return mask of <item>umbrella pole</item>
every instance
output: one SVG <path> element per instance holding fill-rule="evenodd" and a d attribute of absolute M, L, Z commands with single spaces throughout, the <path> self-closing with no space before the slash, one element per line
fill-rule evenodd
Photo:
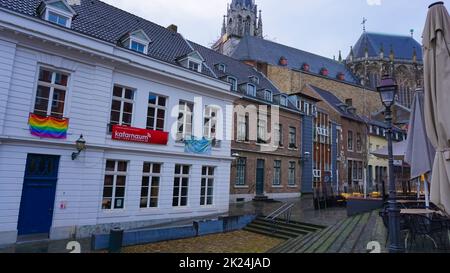
<path fill-rule="evenodd" d="M 428 209 L 430 206 L 430 199 L 428 183 L 428 176 L 426 173 L 423 177 L 424 179 L 424 186 L 425 196 L 426 208 Z"/>

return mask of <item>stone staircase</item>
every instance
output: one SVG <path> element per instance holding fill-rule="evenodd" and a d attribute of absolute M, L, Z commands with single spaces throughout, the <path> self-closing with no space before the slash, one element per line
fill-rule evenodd
<path fill-rule="evenodd" d="M 255 233 L 281 239 L 288 240 L 305 236 L 311 233 L 318 232 L 326 227 L 315 225 L 292 221 L 288 222 L 276 220 L 275 223 L 262 217 L 258 217 L 252 223 L 247 226 L 244 230 Z"/>
<path fill-rule="evenodd" d="M 289 239 L 284 243 L 269 251 L 269 253 L 368 253 L 367 246 L 369 242 L 375 241 L 381 243 L 381 252 L 386 253 L 385 241 L 386 239 L 386 231 L 377 210 L 369 213 L 363 214 L 348 218 L 332 226 L 326 228 L 318 232 L 308 234 Z"/>

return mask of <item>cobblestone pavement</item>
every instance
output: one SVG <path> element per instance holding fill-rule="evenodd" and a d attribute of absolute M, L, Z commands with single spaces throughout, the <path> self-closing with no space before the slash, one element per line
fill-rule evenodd
<path fill-rule="evenodd" d="M 244 231 L 237 231 L 228 233 L 211 235 L 186 239 L 137 246 L 127 247 L 122 250 L 122 253 L 263 253 L 285 241 Z"/>
<path fill-rule="evenodd" d="M 328 226 L 333 225 L 348 217 L 346 208 L 331 208 L 319 210 L 315 210 L 312 196 L 303 196 L 305 197 L 294 199 L 289 199 L 279 200 L 279 202 L 252 202 L 237 204 L 231 204 L 230 207 L 229 215 L 243 215 L 248 214 L 267 215 L 279 208 L 282 204 L 281 202 L 295 203 L 292 212 L 291 220 L 301 222 L 319 225 Z"/>

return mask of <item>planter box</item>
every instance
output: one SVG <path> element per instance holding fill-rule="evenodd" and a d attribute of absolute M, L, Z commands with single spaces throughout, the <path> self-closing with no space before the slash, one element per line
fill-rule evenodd
<path fill-rule="evenodd" d="M 347 201 L 347 212 L 348 216 L 352 216 L 364 213 L 370 212 L 374 210 L 380 209 L 382 208 L 384 203 L 382 199 L 378 199 L 370 198 L 366 199 L 360 198 L 349 198 Z"/>

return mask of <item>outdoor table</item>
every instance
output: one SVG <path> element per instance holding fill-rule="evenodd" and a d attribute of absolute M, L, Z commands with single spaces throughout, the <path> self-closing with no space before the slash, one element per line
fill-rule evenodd
<path fill-rule="evenodd" d="M 443 215 L 442 212 L 438 211 L 436 211 L 428 209 L 402 209 L 401 212 L 401 214 L 410 214 L 408 215 L 415 214 L 439 214 Z"/>
<path fill-rule="evenodd" d="M 405 204 L 420 203 L 425 203 L 425 200 L 397 200 L 397 203 L 401 204 Z"/>

